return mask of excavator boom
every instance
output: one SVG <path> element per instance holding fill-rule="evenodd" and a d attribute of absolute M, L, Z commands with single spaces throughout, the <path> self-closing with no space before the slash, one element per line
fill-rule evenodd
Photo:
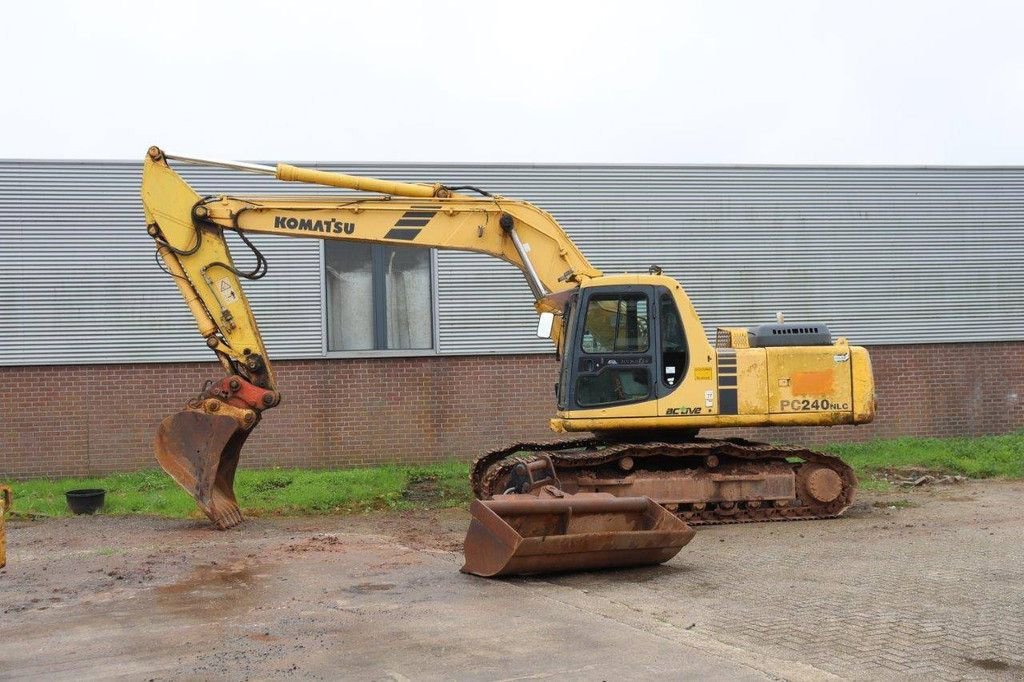
<path fill-rule="evenodd" d="M 242 445 L 265 411 L 280 402 L 268 354 L 240 281 L 264 276 L 267 264 L 245 235 L 253 233 L 480 252 L 510 262 L 524 272 L 540 310 L 561 311 L 549 302 L 557 292 L 572 289 L 585 279 L 600 276 L 551 216 L 530 204 L 489 195 L 473 197 L 458 194 L 441 185 L 420 185 L 338 174 L 281 164 L 276 167 L 168 156 L 154 146 L 144 162 L 142 194 L 148 232 L 155 241 L 159 258 L 178 286 L 206 342 L 223 365 L 228 377 L 205 388 L 182 412 L 165 419 L 156 440 L 157 458 L 162 467 L 184 487 L 217 525 L 225 529 L 242 521 L 233 490 L 233 479 Z M 384 192 L 380 195 L 355 194 L 329 199 L 309 198 L 201 197 L 168 164 L 168 158 L 272 175 L 284 181 L 306 182 L 359 191 Z M 226 230 L 237 232 L 256 255 L 257 267 L 247 272 L 238 269 L 232 261 L 224 235 Z"/>
<path fill-rule="evenodd" d="M 270 360 L 241 284 L 242 279 L 258 279 L 266 273 L 266 261 L 246 235 L 261 234 L 479 252 L 508 262 L 523 271 L 539 312 L 562 316 L 566 298 L 584 282 L 601 276 L 549 214 L 530 204 L 472 189 L 478 196 L 470 196 L 441 185 L 421 185 L 332 173 L 286 165 L 268 166 L 169 156 L 153 146 L 144 163 L 142 194 L 148 233 L 155 240 L 158 257 L 179 288 L 203 336 L 224 367 L 226 377 L 210 383 L 183 410 L 162 420 L 155 443 L 157 461 L 196 501 L 218 528 L 230 528 L 243 520 L 232 486 L 242 446 L 263 415 L 280 401 Z M 466 572 L 488 575 L 655 563 L 669 559 L 693 536 L 689 527 L 646 498 L 619 498 L 605 494 L 567 495 L 550 484 L 545 500 L 538 495 L 512 495 L 513 500 L 476 502 L 472 527 L 466 543 Z M 200 196 L 168 165 L 168 158 L 271 175 L 281 180 L 318 184 L 360 192 L 331 198 Z M 224 236 L 233 230 L 254 253 L 257 266 L 246 272 L 233 263 Z M 552 324 L 552 339 L 559 344 L 562 324 Z"/>

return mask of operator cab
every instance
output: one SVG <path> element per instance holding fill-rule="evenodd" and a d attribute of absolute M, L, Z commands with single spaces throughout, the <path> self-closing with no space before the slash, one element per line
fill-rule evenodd
<path fill-rule="evenodd" d="M 682 320 L 672 293 L 664 286 L 636 285 L 589 286 L 575 292 L 566 304 L 562 319 L 563 357 L 557 392 L 559 411 L 603 408 L 655 400 L 665 396 L 681 385 L 688 368 L 690 354 Z"/>

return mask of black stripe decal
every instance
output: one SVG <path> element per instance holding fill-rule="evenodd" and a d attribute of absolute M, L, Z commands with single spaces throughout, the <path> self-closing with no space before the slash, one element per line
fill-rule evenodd
<path fill-rule="evenodd" d="M 420 229 L 406 229 L 392 228 L 385 236 L 386 239 L 413 240 L 420 233 Z"/>
<path fill-rule="evenodd" d="M 402 218 L 396 222 L 395 227 L 422 227 L 426 225 L 429 221 L 429 219 L 414 219 Z"/>
<path fill-rule="evenodd" d="M 737 389 L 719 389 L 719 413 L 725 415 L 734 415 L 738 414 L 738 394 Z"/>
<path fill-rule="evenodd" d="M 436 213 L 436 211 L 408 211 L 403 214 L 402 218 L 424 218 L 429 219 L 433 217 Z"/>
<path fill-rule="evenodd" d="M 413 206 L 410 208 L 415 209 L 429 210 L 436 211 L 442 207 L 438 205 L 432 206 Z"/>
<path fill-rule="evenodd" d="M 717 359 L 718 381 L 718 389 L 719 415 L 738 415 L 738 365 L 735 352 L 719 352 Z"/>

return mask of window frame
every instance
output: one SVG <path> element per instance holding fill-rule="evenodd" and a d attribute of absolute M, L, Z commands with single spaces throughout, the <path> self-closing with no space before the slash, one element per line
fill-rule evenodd
<path fill-rule="evenodd" d="M 655 288 L 646 284 L 625 284 L 621 285 L 603 285 L 597 289 L 615 289 L 616 294 L 639 294 L 646 299 L 649 329 L 647 350 L 642 352 L 632 351 L 619 351 L 595 353 L 583 350 L 582 340 L 586 327 L 586 315 L 591 297 L 603 292 L 583 290 L 574 303 L 575 321 L 570 324 L 574 338 L 566 340 L 566 356 L 562 362 L 570 364 L 568 389 L 564 396 L 559 395 L 559 410 L 576 410 L 592 412 L 598 410 L 655 401 L 659 395 L 658 360 L 654 353 L 655 344 L 659 343 L 657 313 L 652 308 L 652 301 L 658 301 Z M 593 370 L 582 370 L 581 365 L 582 360 L 593 359 L 610 358 L 642 358 L 647 360 L 642 365 L 648 372 L 648 394 L 644 397 L 619 400 L 608 403 L 585 405 L 578 400 L 578 385 L 582 372 L 593 373 Z M 561 373 L 559 380 L 560 389 L 564 380 Z M 598 373 L 609 366 L 605 365 Z"/>
<path fill-rule="evenodd" d="M 583 312 L 583 320 L 580 332 L 579 350 L 588 355 L 604 355 L 621 354 L 625 355 L 636 354 L 647 354 L 651 352 L 652 338 L 651 340 L 652 321 L 653 317 L 650 310 L 651 303 L 647 294 L 643 292 L 636 293 L 632 292 L 620 292 L 617 296 L 618 301 L 626 300 L 626 297 L 635 297 L 638 301 L 642 299 L 646 302 L 648 310 L 646 314 L 648 327 L 647 334 L 647 343 L 643 350 L 622 350 L 594 351 L 588 350 L 583 346 L 591 306 L 595 298 L 600 298 L 608 295 L 598 293 L 592 294 L 587 298 L 586 308 Z M 620 315 L 616 310 L 616 316 Z M 607 298 L 603 300 L 613 300 Z"/>
<path fill-rule="evenodd" d="M 429 288 L 431 315 L 431 339 L 432 347 L 428 349 L 379 349 L 357 350 L 330 350 L 328 346 L 328 320 L 329 308 L 326 275 L 326 240 L 319 240 L 319 270 L 321 317 L 321 356 L 328 359 L 363 358 L 418 357 L 439 355 L 439 312 L 437 290 L 437 249 L 429 248 Z M 375 291 L 374 311 L 378 309 L 377 292 Z M 382 323 L 375 314 L 375 326 Z M 423 247 L 403 247 L 407 248 L 425 248 Z M 375 282 L 377 276 L 375 271 Z"/>
<path fill-rule="evenodd" d="M 657 371 L 660 386 L 670 392 L 685 384 L 691 363 L 691 348 L 678 304 L 672 292 L 662 286 L 655 290 L 655 296 L 657 303 L 658 338 Z M 665 375 L 665 345 L 666 315 L 662 305 L 664 300 L 668 301 L 679 323 L 679 329 L 682 336 L 685 361 L 679 374 L 679 381 L 674 384 L 669 384 Z"/>
<path fill-rule="evenodd" d="M 637 403 L 648 401 L 656 397 L 655 387 L 650 380 L 653 373 L 650 365 L 643 365 L 648 377 L 647 393 L 642 396 L 619 399 L 614 401 L 586 404 L 579 400 L 579 382 L 589 375 L 577 374 L 575 384 L 573 388 L 576 405 L 582 410 L 591 410 Z M 638 368 L 632 368 L 620 366 L 612 366 L 606 365 L 595 374 L 589 376 L 599 377 L 601 374 L 622 371 L 637 371 Z"/>

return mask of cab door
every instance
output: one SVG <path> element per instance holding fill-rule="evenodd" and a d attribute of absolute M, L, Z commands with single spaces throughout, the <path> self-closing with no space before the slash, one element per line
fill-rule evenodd
<path fill-rule="evenodd" d="M 594 287 L 583 290 L 571 352 L 567 348 L 566 361 L 570 363 L 571 376 L 566 406 L 573 411 L 584 410 L 598 412 L 593 416 L 655 416 L 657 412 L 656 389 L 656 338 L 654 334 L 654 289 L 649 286 L 618 286 L 614 287 Z"/>
<path fill-rule="evenodd" d="M 696 381 L 691 370 L 691 356 L 693 355 L 678 306 L 671 292 L 666 287 L 656 287 L 656 332 L 657 345 L 656 364 L 658 369 L 655 390 L 659 399 L 658 415 L 673 417 L 701 417 L 710 414 L 714 396 L 706 391 L 711 387 L 705 384 L 711 378 L 710 361 L 700 363 L 697 373 L 703 381 Z M 682 419 L 680 427 L 686 426 Z"/>

